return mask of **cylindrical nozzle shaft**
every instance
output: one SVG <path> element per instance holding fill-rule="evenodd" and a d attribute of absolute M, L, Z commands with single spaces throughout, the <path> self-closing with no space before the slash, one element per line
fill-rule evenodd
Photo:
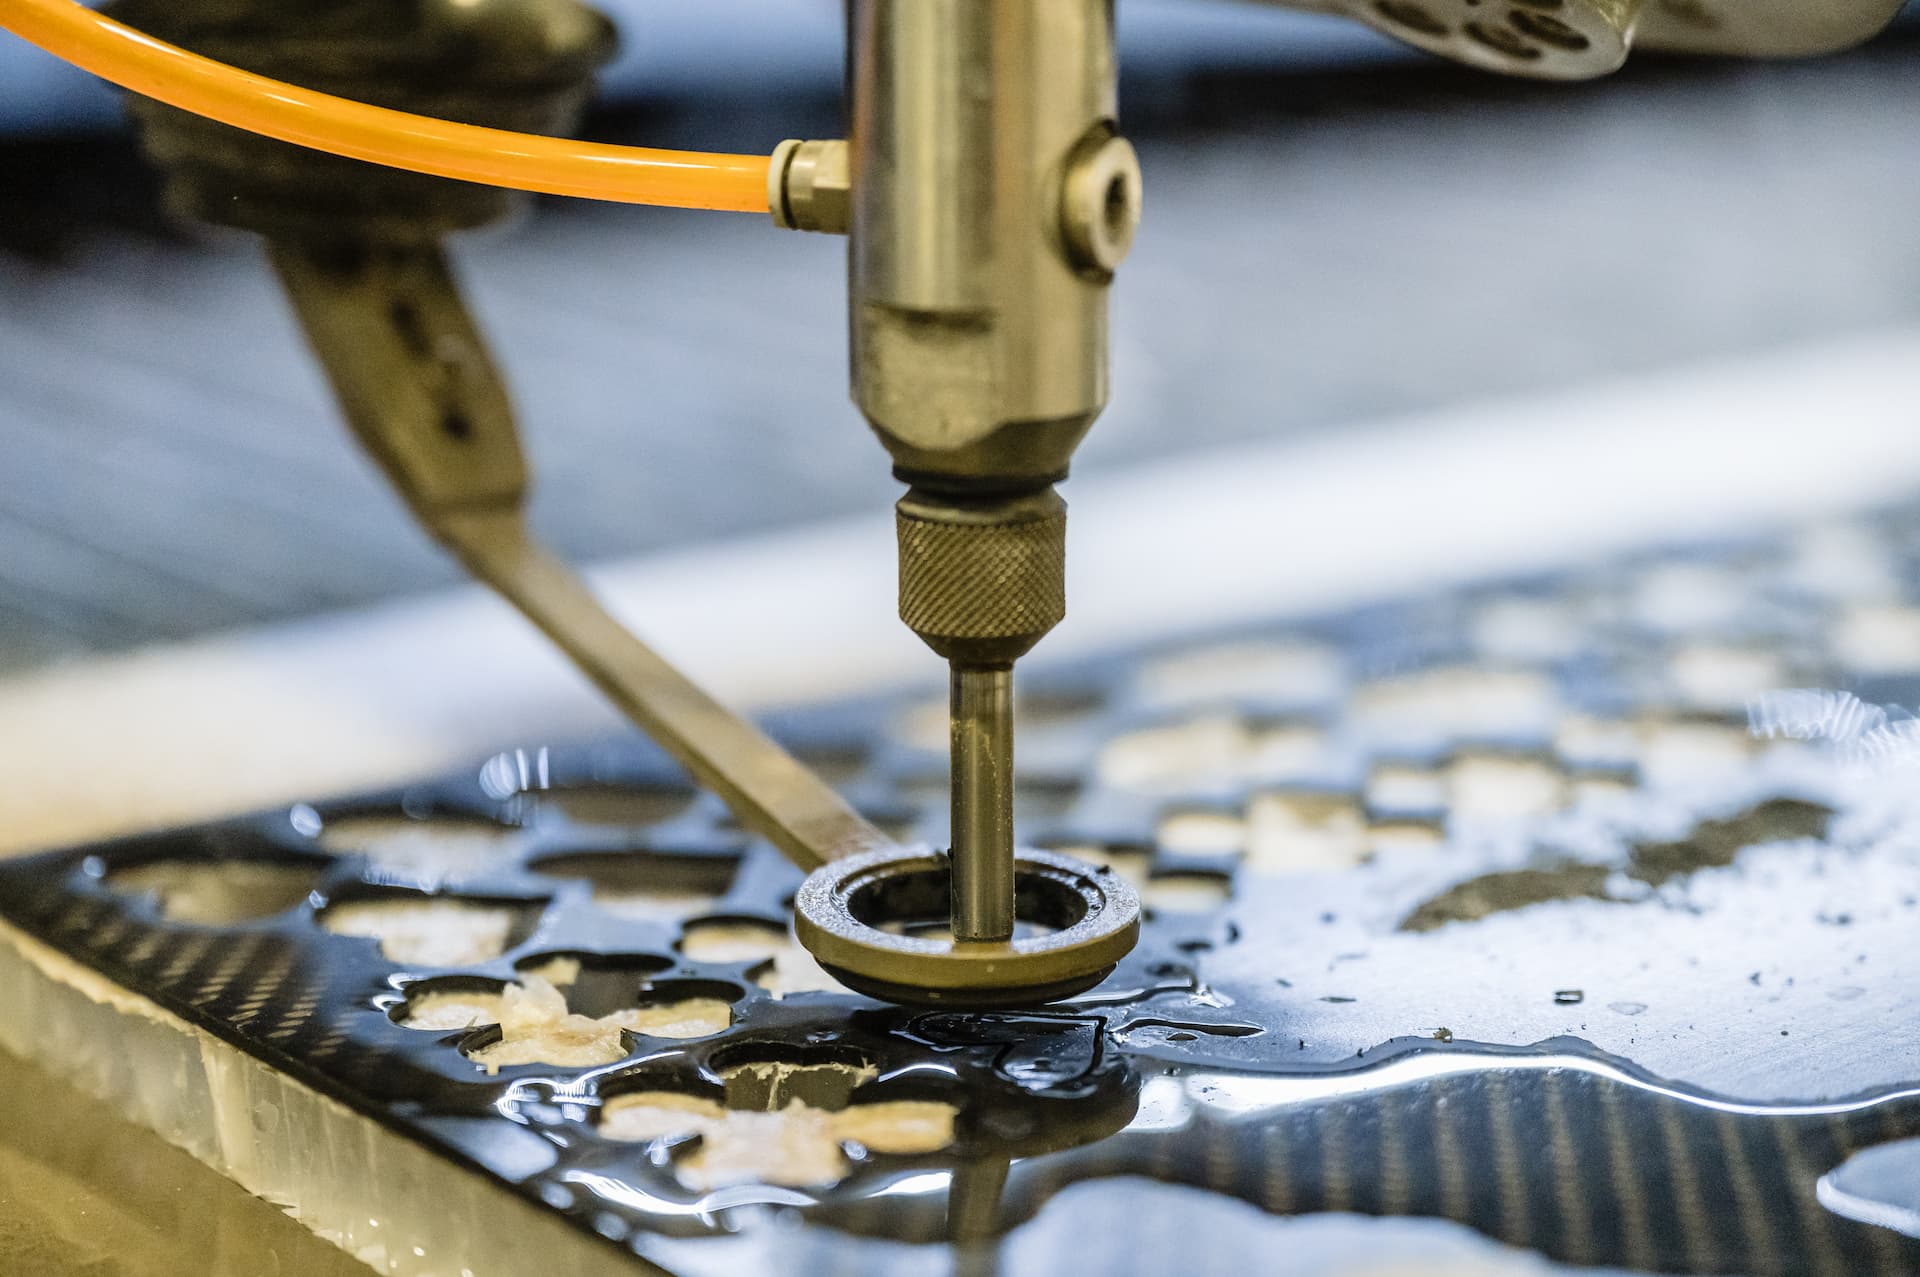
<path fill-rule="evenodd" d="M 951 665 L 951 847 L 952 877 L 951 922 L 956 941 L 1003 941 L 1011 938 L 1014 924 L 1013 763 L 1012 667 L 957 664 Z"/>

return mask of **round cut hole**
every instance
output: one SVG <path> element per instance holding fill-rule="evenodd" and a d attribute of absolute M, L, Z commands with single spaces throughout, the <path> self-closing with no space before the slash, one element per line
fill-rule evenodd
<path fill-rule="evenodd" d="M 410 1029 L 445 1033 L 500 1023 L 504 985 L 496 981 L 472 982 L 456 978 L 419 982 L 409 988 L 406 999 L 394 1012 L 396 1022 Z"/>
<path fill-rule="evenodd" d="M 320 926 L 333 934 L 375 938 L 384 957 L 402 965 L 441 967 L 476 965 L 493 960 L 530 934 L 542 908 L 535 904 L 415 895 L 342 901 L 327 907 L 319 917 Z"/>
<path fill-rule="evenodd" d="M 749 971 L 749 978 L 776 1000 L 799 994 L 818 992 L 844 994 L 850 991 L 825 970 L 800 944 L 790 938 L 781 950 Z"/>
<path fill-rule="evenodd" d="M 1247 821 L 1239 814 L 1227 811 L 1191 809 L 1168 813 L 1160 822 L 1157 838 L 1162 855 L 1170 858 L 1238 856 L 1246 850 L 1248 834 Z"/>
<path fill-rule="evenodd" d="M 589 882 L 596 906 L 609 914 L 636 921 L 673 923 L 710 912 L 731 884 L 739 862 L 739 853 L 689 854 L 636 850 L 632 851 L 577 853 L 543 858 L 534 862 L 533 871 L 549 877 Z"/>
<path fill-rule="evenodd" d="M 320 845 L 335 853 L 364 855 L 377 873 L 434 881 L 470 877 L 489 872 L 511 861 L 523 836 L 518 830 L 479 819 L 453 817 L 417 819 L 399 813 L 340 817 L 325 823 L 318 837 Z"/>
<path fill-rule="evenodd" d="M 595 1018 L 571 1012 L 564 995 L 552 984 L 532 976 L 522 983 L 508 986 L 502 995 L 498 1030 L 469 1051 L 469 1056 L 492 1073 L 505 1066 L 539 1064 L 570 1068 L 594 1067 L 616 1062 L 629 1054 L 622 1026 L 607 1017 Z"/>
<path fill-rule="evenodd" d="M 1256 872 L 1270 874 L 1311 873 L 1349 869 L 1363 862 L 1367 855 L 1365 823 L 1360 808 L 1351 795 L 1339 793 L 1276 791 L 1255 796 L 1249 805 L 1249 840 L 1247 866 Z"/>
<path fill-rule="evenodd" d="M 704 1190 L 739 1184 L 772 1184 L 793 1187 L 821 1187 L 837 1183 L 850 1172 L 849 1145 L 875 1156 L 920 1156 L 949 1147 L 954 1142 L 957 1107 L 947 1102 L 921 1099 L 854 1102 L 851 1092 L 873 1076 L 872 1066 L 796 1059 L 745 1062 L 725 1069 L 725 1100 L 663 1088 L 637 1090 L 608 1098 L 601 1110 L 597 1129 L 604 1138 L 626 1142 L 686 1141 L 672 1163 L 676 1176 L 691 1189 Z"/>
<path fill-rule="evenodd" d="M 1147 881 L 1141 891 L 1142 905 L 1156 913 L 1204 913 L 1217 909 L 1226 903 L 1231 894 L 1231 881 L 1226 875 L 1182 872 L 1156 875 Z"/>
<path fill-rule="evenodd" d="M 682 1040 L 704 1037 L 723 1032 L 732 1025 L 732 1005 L 729 999 L 704 996 L 693 996 L 668 1001 L 652 1002 L 625 1012 L 616 1013 L 610 1018 L 625 1029 L 642 1036 Z"/>
<path fill-rule="evenodd" d="M 585 783 L 529 793 L 543 815 L 555 814 L 574 824 L 606 828 L 638 828 L 664 824 L 682 815 L 694 801 L 695 791 L 689 787 L 622 785 L 610 783 Z"/>
<path fill-rule="evenodd" d="M 322 874 L 323 863 L 315 861 L 200 861 L 174 860 L 149 862 L 110 872 L 105 881 L 110 889 L 125 895 L 152 895 L 162 916 L 169 921 L 208 925 L 229 924 L 274 916 L 306 902 Z"/>
<path fill-rule="evenodd" d="M 783 926 L 755 919 L 713 918 L 688 923 L 683 930 L 679 948 L 686 957 L 699 962 L 726 964 L 763 961 L 776 956 L 788 943 L 788 932 Z"/>
<path fill-rule="evenodd" d="M 864 1060 L 815 1059 L 804 1056 L 738 1060 L 719 1069 L 725 1092 L 726 1107 L 736 1110 L 775 1112 L 797 1103 L 826 1111 L 838 1111 L 850 1105 L 855 1090 L 878 1076 L 878 1068 Z"/>

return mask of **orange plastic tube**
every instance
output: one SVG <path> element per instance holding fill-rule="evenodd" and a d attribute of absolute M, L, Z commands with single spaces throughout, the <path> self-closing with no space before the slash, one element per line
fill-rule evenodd
<path fill-rule="evenodd" d="M 382 165 L 514 189 L 619 202 L 702 209 L 768 213 L 768 157 L 613 146 L 473 126 L 397 111 L 311 91 L 225 65 L 150 37 L 68 0 L 0 0 L 0 26 L 62 59 L 126 89 L 225 124 L 292 143 Z"/>

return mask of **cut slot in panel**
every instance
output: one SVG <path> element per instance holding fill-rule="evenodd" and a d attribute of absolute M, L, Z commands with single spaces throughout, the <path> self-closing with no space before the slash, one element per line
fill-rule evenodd
<path fill-rule="evenodd" d="M 1255 796 L 1248 807 L 1248 869 L 1265 874 L 1336 871 L 1354 868 L 1370 854 L 1360 805 L 1350 795 L 1295 792 L 1274 792 Z"/>
<path fill-rule="evenodd" d="M 542 980 L 560 989 L 568 1012 L 604 1021 L 637 1034 L 668 1038 L 693 1038 L 721 1031 L 732 1023 L 732 1005 L 745 996 L 744 987 L 727 981 L 696 979 L 657 980 L 656 976 L 674 965 L 672 958 L 651 953 L 615 954 L 553 953 L 530 956 L 517 964 L 524 980 Z"/>
<path fill-rule="evenodd" d="M 692 961 L 725 964 L 762 961 L 773 957 L 787 945 L 789 934 L 785 926 L 758 919 L 717 917 L 697 920 L 688 924 L 683 930 L 679 946 L 682 953 Z"/>
<path fill-rule="evenodd" d="M 655 975 L 674 966 L 672 958 L 652 953 L 595 954 L 567 952 L 534 954 L 518 961 L 515 966 L 522 977 L 536 977 L 565 990 L 570 1011 L 597 1016 L 634 1006 Z"/>
<path fill-rule="evenodd" d="M 824 1188 L 850 1173 L 849 1144 L 868 1155 L 913 1156 L 936 1152 L 953 1144 L 958 1107 L 938 1100 L 884 1100 L 856 1102 L 853 1094 L 877 1072 L 867 1063 L 799 1057 L 743 1061 L 722 1068 L 723 1093 L 720 1097 L 671 1088 L 643 1075 L 627 1083 L 635 1089 L 613 1094 L 601 1107 L 597 1129 L 604 1138 L 625 1142 L 673 1141 L 671 1164 L 677 1177 L 690 1188 L 702 1190 L 747 1183 Z"/>
<path fill-rule="evenodd" d="M 775 1000 L 801 994 L 814 993 L 846 994 L 850 991 L 832 976 L 795 940 L 789 938 L 787 943 L 771 957 L 755 966 L 748 973 L 748 977 Z"/>
<path fill-rule="evenodd" d="M 282 860 L 164 860 L 135 865 L 108 873 L 104 883 L 109 889 L 126 895 L 151 895 L 161 916 L 169 921 L 218 926 L 274 916 L 307 902 L 328 862 L 315 858 L 289 858 Z"/>
<path fill-rule="evenodd" d="M 590 782 L 536 791 L 525 796 L 542 819 L 556 816 L 577 825 L 608 828 L 643 828 L 667 823 L 686 813 L 697 793 L 689 786 L 642 785 Z"/>
<path fill-rule="evenodd" d="M 1049 849 L 1084 862 L 1091 866 L 1109 869 L 1138 890 L 1145 883 L 1153 865 L 1153 851 L 1145 846 L 1083 843 L 1062 843 L 1053 845 Z"/>
<path fill-rule="evenodd" d="M 846 1107 L 859 1087 L 875 1079 L 879 1072 L 869 1059 L 854 1051 L 836 1047 L 800 1048 L 772 1044 L 744 1043 L 719 1054 L 713 1062 L 725 1089 L 725 1103 L 729 1109 L 753 1111 L 777 1111 L 796 1101 L 824 1110 L 836 1111 Z"/>
<path fill-rule="evenodd" d="M 395 1022 L 412 1029 L 436 1032 L 451 1032 L 500 1023 L 506 982 L 468 977 L 448 977 L 415 982 L 408 986 L 405 999 L 394 1007 L 391 1014 Z"/>
<path fill-rule="evenodd" d="M 374 938 L 386 959 L 402 965 L 450 967 L 482 964 L 498 957 L 531 934 L 544 908 L 543 903 L 458 897 L 399 892 L 341 900 L 322 910 L 318 920 L 322 928 L 337 935 Z"/>
<path fill-rule="evenodd" d="M 1559 691 L 1545 675 L 1528 671 L 1507 671 L 1466 666 L 1451 666 L 1365 684 L 1356 690 L 1352 704 L 1353 724 L 1377 747 L 1418 746 L 1462 737 L 1493 738 L 1545 735 L 1560 713 Z"/>
<path fill-rule="evenodd" d="M 1341 655 L 1330 647 L 1314 642 L 1265 640 L 1228 643 L 1179 651 L 1148 662 L 1137 677 L 1140 694 L 1151 704 L 1169 706 L 1227 701 L 1296 704 L 1318 704 L 1337 697 L 1345 689 L 1346 669 Z"/>
<path fill-rule="evenodd" d="M 530 868 L 547 877 L 589 882 L 596 906 L 616 916 L 643 921 L 676 922 L 711 911 L 730 886 L 739 863 L 739 853 L 683 854 L 638 850 L 574 853 L 535 859 Z"/>
<path fill-rule="evenodd" d="M 490 1072 L 509 1066 L 536 1064 L 570 1068 L 596 1067 L 617 1062 L 629 1054 L 624 1028 L 610 1017 L 590 1017 L 571 1012 L 560 989 L 535 976 L 507 987 L 502 994 L 498 1026 L 482 1031 L 465 1048 L 472 1059 Z"/>
<path fill-rule="evenodd" d="M 610 1013 L 610 1018 L 637 1036 L 681 1040 L 708 1036 L 725 1031 L 733 1023 L 733 1005 L 745 996 L 745 989 L 724 982 L 696 980 L 661 981 L 644 992 L 634 1007 Z"/>
<path fill-rule="evenodd" d="M 1446 799 L 1451 816 L 1458 820 L 1511 820 L 1545 815 L 1561 809 L 1570 797 L 1565 777 L 1551 761 L 1539 756 L 1486 753 L 1462 753 L 1446 767 Z"/>
<path fill-rule="evenodd" d="M 604 1010 L 575 990 L 563 990 L 542 978 L 528 974 L 521 983 L 507 986 L 500 998 L 497 1031 L 478 1035 L 466 1048 L 472 1059 L 492 1073 L 502 1067 L 536 1064 L 572 1068 L 596 1067 L 616 1062 L 630 1053 L 630 1039 L 688 1040 L 723 1032 L 732 1025 L 732 1004 L 745 994 L 740 987 L 711 981 L 670 981 L 631 995 L 624 1006 Z"/>
<path fill-rule="evenodd" d="M 1213 810 L 1175 810 L 1163 816 L 1158 829 L 1158 842 L 1162 856 L 1168 858 L 1238 856 L 1246 850 L 1248 829 L 1246 820 L 1236 812 Z"/>
<path fill-rule="evenodd" d="M 1154 874 L 1141 888 L 1141 902 L 1152 914 L 1173 913 L 1207 913 L 1225 904 L 1232 894 L 1231 879 L 1225 874 L 1189 872 Z"/>
<path fill-rule="evenodd" d="M 451 816 L 418 818 L 398 812 L 357 814 L 326 820 L 317 838 L 320 845 L 333 853 L 365 855 L 376 876 L 434 881 L 453 880 L 478 876 L 511 864 L 525 838 L 521 829 L 475 818 Z"/>
<path fill-rule="evenodd" d="M 1096 767 L 1101 783 L 1119 790 L 1146 793 L 1173 793 L 1193 786 L 1226 781 L 1246 773 L 1257 745 L 1252 729 L 1236 715 L 1221 713 L 1142 728 L 1116 737 L 1101 750 Z"/>

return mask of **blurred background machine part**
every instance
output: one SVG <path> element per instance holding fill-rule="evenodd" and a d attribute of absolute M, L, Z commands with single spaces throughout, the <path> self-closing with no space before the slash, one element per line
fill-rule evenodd
<path fill-rule="evenodd" d="M 1147 243 L 1117 299 L 1119 401 L 1080 453 L 1090 472 L 1257 436 L 1300 437 L 1481 396 L 1528 392 L 1897 325 L 1915 315 L 1903 204 L 1914 192 L 1909 26 L 1848 58 L 1774 64 L 1636 61 L 1611 81 L 1551 92 L 1416 64 L 1354 25 L 1244 5 L 1137 0 L 1120 11 L 1128 117 L 1162 175 Z M 6 495 L 10 571 L 0 588 L 6 669 L 366 601 L 450 579 L 326 425 L 332 411 L 243 245 L 161 237 L 115 142 L 73 137 L 0 149 L 13 199 L 6 229 L 4 419 L 21 483 Z M 840 370 L 815 347 L 835 325 L 835 244 L 767 235 L 747 223 L 548 203 L 514 238 L 472 237 L 458 252 L 516 386 L 544 484 L 533 515 L 568 557 L 592 557 L 741 534 L 878 505 L 888 487 L 860 436 L 795 418 L 790 401 L 834 401 Z M 697 23 L 661 11 L 626 46 L 659 85 L 640 104 L 647 132 L 682 145 L 779 139 L 796 117 L 835 127 L 840 30 L 832 5 L 711 6 Z M 9 41 L 6 108 L 52 100 L 32 91 L 61 65 Z M 741 500 L 707 500 L 654 474 L 729 472 Z M 674 104 L 674 86 L 703 66 L 715 101 L 696 112 Z M 659 427 L 704 406 L 714 409 L 699 432 Z M 1734 220 L 1712 215 L 1753 188 L 1766 192 Z M 150 496 L 126 482 L 130 464 L 164 481 Z M 745 367 L 710 336 L 723 333 L 756 353 Z M 632 135 L 632 116 L 599 120 L 598 136 Z M 1613 245 L 1609 255 L 1562 251 L 1573 240 Z M 740 63 L 742 79 L 723 80 L 716 48 Z M 86 364 L 57 358 L 64 341 L 93 352 Z"/>

